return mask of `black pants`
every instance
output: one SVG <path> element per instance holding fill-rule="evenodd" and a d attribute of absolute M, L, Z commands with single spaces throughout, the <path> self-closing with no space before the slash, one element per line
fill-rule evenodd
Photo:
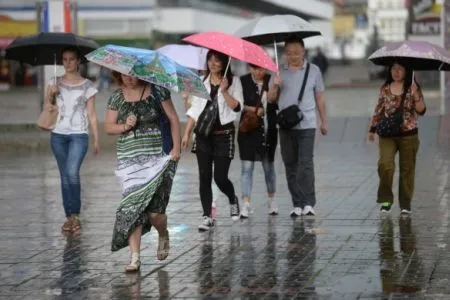
<path fill-rule="evenodd" d="M 294 207 L 304 208 L 307 205 L 314 207 L 316 203 L 315 188 L 314 161 L 313 161 L 315 134 L 316 129 L 301 129 L 299 130 L 294 129 L 290 130 L 279 130 L 280 138 L 281 154 L 285 166 L 287 183 L 292 198 L 292 202 Z"/>
<path fill-rule="evenodd" d="M 212 200 L 213 202 L 212 186 L 213 170 L 214 168 L 214 180 L 219 189 L 229 198 L 230 204 L 236 203 L 236 199 L 234 187 L 228 176 L 229 169 L 231 162 L 231 158 L 227 157 L 216 156 L 202 151 L 197 150 L 196 153 L 199 170 L 200 194 L 203 210 L 203 216 L 211 217 Z"/>

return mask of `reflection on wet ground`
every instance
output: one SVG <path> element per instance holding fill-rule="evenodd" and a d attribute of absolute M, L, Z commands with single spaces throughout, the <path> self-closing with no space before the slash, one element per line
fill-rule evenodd
<path fill-rule="evenodd" d="M 442 134 L 437 134 L 442 126 L 440 119 L 426 118 L 421 124 L 421 147 L 417 164 L 416 191 L 411 218 L 400 218 L 398 207 L 394 208 L 390 218 L 381 218 L 375 201 L 377 182 L 376 168 L 377 146 L 364 143 L 364 134 L 367 118 L 330 119 L 331 135 L 318 140 L 316 153 L 317 217 L 292 220 L 288 215 L 291 208 L 281 160 L 277 154 L 279 216 L 267 216 L 263 173 L 256 167 L 253 198 L 254 213 L 249 220 L 232 223 L 228 215 L 227 200 L 221 196 L 218 201 L 218 226 L 212 233 L 200 233 L 196 230 L 202 214 L 197 187 L 197 167 L 193 156 L 187 152 L 183 157 L 174 183 L 173 196 L 168 208 L 172 251 L 166 262 L 156 260 L 156 233 L 152 232 L 143 238 L 142 268 L 139 274 L 127 275 L 122 271 L 129 258 L 126 249 L 117 253 L 109 252 L 115 209 L 121 194 L 113 173 L 115 160 L 113 151 L 105 151 L 98 157 L 88 156 L 82 171 L 83 189 L 83 228 L 80 234 L 65 236 L 59 233 L 63 218 L 57 166 L 48 152 L 5 152 L 0 155 L 0 239 L 0 299 L 7 299 L 237 299 L 405 299 L 450 299 L 448 242 L 449 238 L 449 151 Z M 232 163 L 231 178 L 240 194 L 240 164 L 237 158 Z"/>

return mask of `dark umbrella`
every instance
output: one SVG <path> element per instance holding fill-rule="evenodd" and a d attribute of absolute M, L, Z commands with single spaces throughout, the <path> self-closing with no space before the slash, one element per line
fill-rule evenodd
<path fill-rule="evenodd" d="M 449 52 L 443 48 L 428 42 L 420 41 L 404 41 L 402 42 L 390 43 L 374 52 L 368 59 L 377 65 L 390 66 L 395 62 L 402 63 L 414 70 L 421 71 L 430 70 L 450 71 L 450 52 Z"/>
<path fill-rule="evenodd" d="M 11 60 L 15 60 L 32 65 L 43 65 L 62 64 L 61 53 L 64 48 L 73 47 L 79 51 L 81 62 L 85 63 L 88 60 L 83 56 L 99 47 L 99 46 L 94 40 L 76 35 L 72 33 L 50 32 L 45 32 L 34 35 L 17 38 L 7 47 L 6 51 L 5 58 Z"/>

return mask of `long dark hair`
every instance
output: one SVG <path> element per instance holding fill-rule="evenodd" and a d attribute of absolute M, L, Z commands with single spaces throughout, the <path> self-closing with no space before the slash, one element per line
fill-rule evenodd
<path fill-rule="evenodd" d="M 386 80 L 384 84 L 384 88 L 390 85 L 394 80 L 392 76 L 392 68 L 394 64 L 397 64 L 405 68 L 405 74 L 403 88 L 402 99 L 405 99 L 406 95 L 410 89 L 411 86 L 413 81 L 413 69 L 409 67 L 405 64 L 401 62 L 395 62 L 389 67 Z M 414 77 L 414 81 L 419 91 L 422 89 L 417 81 L 415 75 Z"/>
<path fill-rule="evenodd" d="M 230 87 L 232 85 L 233 77 L 233 73 L 231 70 L 231 66 L 227 69 L 227 73 L 225 76 L 225 70 L 228 63 L 229 57 L 229 56 L 214 50 L 209 50 L 206 57 L 207 61 L 213 56 L 219 60 L 221 62 L 222 66 L 221 75 L 227 78 Z M 207 63 L 207 70 L 205 75 L 205 79 L 210 75 L 210 71 Z"/>

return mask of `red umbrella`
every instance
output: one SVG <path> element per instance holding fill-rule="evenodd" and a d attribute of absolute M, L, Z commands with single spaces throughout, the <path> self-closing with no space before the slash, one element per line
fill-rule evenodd
<path fill-rule="evenodd" d="M 278 68 L 274 62 L 263 48 L 253 43 L 231 35 L 220 32 L 204 32 L 191 35 L 183 39 L 183 41 L 199 46 L 217 51 L 236 59 L 261 67 L 270 71 L 277 72 Z"/>

